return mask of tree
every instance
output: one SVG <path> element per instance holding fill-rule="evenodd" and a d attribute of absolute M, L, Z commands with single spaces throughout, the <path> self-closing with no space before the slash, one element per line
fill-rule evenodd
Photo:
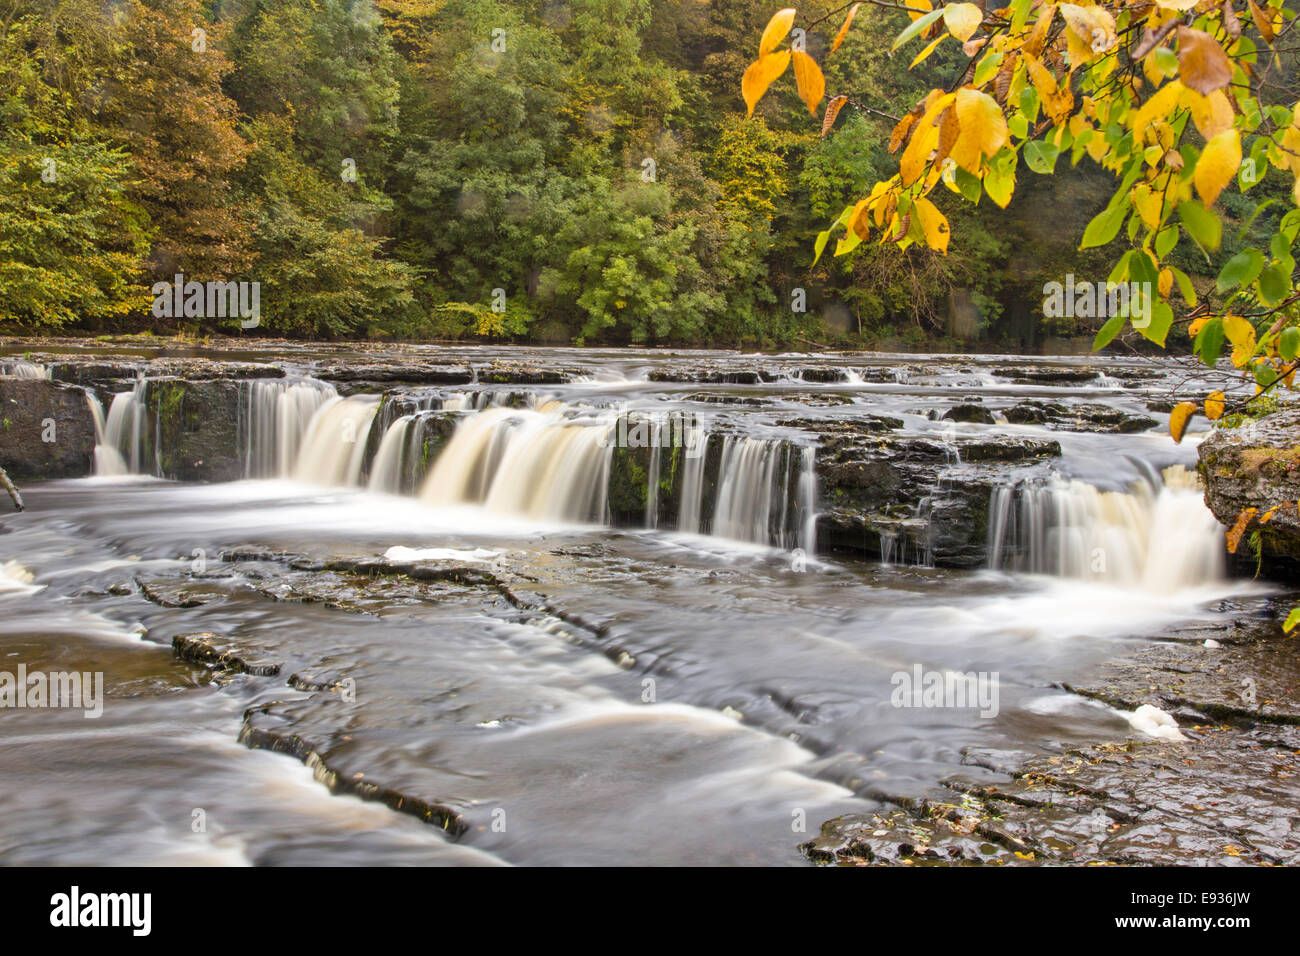
<path fill-rule="evenodd" d="M 1263 7 L 1246 0 L 1239 15 L 1232 0 L 1158 0 L 1153 4 L 1113 0 L 1080 6 L 1021 0 L 993 11 L 962 1 L 930 9 L 929 0 L 913 0 L 911 5 L 872 0 L 874 5 L 907 12 L 911 22 L 892 44 L 896 50 L 918 37 L 930 41 L 912 62 L 918 66 L 950 39 L 960 45 L 968 65 L 953 89 L 933 88 L 893 127 L 889 150 L 900 154 L 897 173 L 877 181 L 866 197 L 847 207 L 815 243 L 818 256 L 840 227 L 835 254 L 844 255 L 875 234 L 878 243 L 948 250 L 950 222 L 931 197 L 938 184 L 970 201 L 986 195 L 1000 207 L 1011 201 L 1021 166 L 1050 175 L 1065 154 L 1074 165 L 1086 155 L 1121 181 L 1116 193 L 1082 233 L 1081 249 L 1108 245 L 1122 236 L 1129 248 L 1117 257 L 1108 282 L 1144 282 L 1159 293 L 1150 315 L 1112 315 L 1093 343 L 1101 349 L 1130 323 L 1139 334 L 1162 346 L 1174 322 L 1173 301 L 1181 300 L 1197 354 L 1211 366 L 1229 342 L 1233 363 L 1263 391 L 1293 379 L 1300 345 L 1292 244 L 1300 227 L 1300 211 L 1293 209 L 1274 220 L 1266 247 L 1247 245 L 1222 266 L 1216 284 L 1225 299 L 1200 305 L 1190 277 L 1171 260 L 1176 248 L 1195 248 L 1207 257 L 1222 241 L 1221 194 L 1234 182 L 1245 193 L 1264 180 L 1269 167 L 1296 177 L 1288 203 L 1300 204 L 1300 103 L 1283 76 L 1284 38 L 1295 31 L 1296 15 L 1273 0 Z M 825 95 L 824 76 L 816 61 L 801 48 L 780 49 L 798 14 L 790 7 L 772 16 L 741 86 L 750 110 L 791 64 L 800 96 L 815 115 Z M 1175 439 L 1180 439 L 1188 417 L 1199 410 L 1216 419 L 1225 408 L 1218 394 L 1208 401 L 1181 405 L 1170 421 Z M 829 130 L 842 109 L 868 108 L 841 93 L 828 100 L 821 125 Z M 836 52 L 864 4 L 855 2 L 834 12 L 847 14 L 828 51 Z M 831 15 L 807 23 L 810 30 Z"/>

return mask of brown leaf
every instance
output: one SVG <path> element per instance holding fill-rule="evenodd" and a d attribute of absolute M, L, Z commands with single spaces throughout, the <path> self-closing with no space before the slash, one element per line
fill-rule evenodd
<path fill-rule="evenodd" d="M 1239 513 L 1232 528 L 1225 532 L 1225 537 L 1228 551 L 1235 554 L 1242 537 L 1257 513 L 1257 509 L 1252 507 Z"/>
<path fill-rule="evenodd" d="M 896 152 L 905 140 L 909 131 L 922 114 L 923 105 L 919 105 L 901 119 L 892 131 L 888 147 L 890 153 Z"/>
<path fill-rule="evenodd" d="M 822 124 L 821 135 L 824 138 L 832 128 L 840 111 L 847 101 L 848 97 L 844 95 L 837 95 L 828 101 Z"/>
<path fill-rule="evenodd" d="M 1254 0 L 1247 0 L 1251 15 L 1257 29 L 1265 41 L 1271 45 L 1274 37 L 1274 33 L 1271 20 L 1257 4 Z"/>
<path fill-rule="evenodd" d="M 1225 28 L 1234 39 L 1240 37 L 1242 28 L 1240 21 L 1233 8 L 1232 0 L 1223 0 L 1222 6 L 1223 10 L 1223 21 Z"/>
<path fill-rule="evenodd" d="M 1005 103 L 1009 92 L 1009 88 L 1014 75 L 1017 59 L 1016 54 L 1008 53 L 1004 58 L 994 81 L 994 88 L 996 99 L 1000 102 Z"/>
<path fill-rule="evenodd" d="M 1228 85 L 1232 76 L 1232 64 L 1225 52 L 1213 36 L 1205 32 L 1180 25 L 1178 29 L 1178 45 L 1179 75 L 1184 85 L 1205 96 Z"/>
<path fill-rule="evenodd" d="M 1189 418 L 1197 411 L 1197 405 L 1191 402 L 1185 401 L 1177 404 L 1171 412 L 1169 426 L 1170 433 L 1176 443 L 1180 443 L 1184 435 Z"/>

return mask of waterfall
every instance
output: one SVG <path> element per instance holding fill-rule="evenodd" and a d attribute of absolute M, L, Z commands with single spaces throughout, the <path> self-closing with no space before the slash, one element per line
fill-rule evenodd
<path fill-rule="evenodd" d="M 256 380 L 248 383 L 243 423 L 245 458 L 245 478 L 263 478 L 291 475 L 304 437 L 315 415 L 337 393 L 333 385 L 310 378 Z"/>
<path fill-rule="evenodd" d="M 21 378 L 38 379 L 51 379 L 52 370 L 47 366 L 18 359 L 7 359 L 0 362 L 0 374 Z"/>
<path fill-rule="evenodd" d="M 359 485 L 364 464 L 369 431 L 379 407 L 379 397 L 371 395 L 355 395 L 347 398 L 331 397 L 324 402 L 311 419 L 290 475 L 294 480 L 323 485 Z"/>
<path fill-rule="evenodd" d="M 106 419 L 98 400 L 88 394 L 88 400 L 95 423 L 97 443 L 94 452 L 94 474 L 98 476 L 113 476 L 142 473 L 146 454 L 148 418 L 146 403 L 147 380 L 140 378 L 132 390 L 114 394 Z"/>
<path fill-rule="evenodd" d="M 611 446 L 607 439 L 614 425 L 610 417 L 575 417 L 560 403 L 552 402 L 535 409 L 488 408 L 468 416 L 462 421 L 424 483 L 419 497 L 436 505 L 482 503 L 490 510 L 547 519 L 584 522 L 604 520 Z"/>
<path fill-rule="evenodd" d="M 663 425 L 657 420 L 650 421 L 650 461 L 648 472 L 644 520 L 645 528 L 656 529 L 658 524 L 659 486 L 661 466 L 661 453 L 660 442 Z"/>
<path fill-rule="evenodd" d="M 1177 465 L 1163 471 L 1161 484 L 1157 489 L 1142 481 L 1129 492 L 1103 491 L 1088 483 L 1057 477 L 1012 488 L 996 488 L 989 503 L 989 567 L 1098 581 L 1164 592 L 1219 580 L 1224 573 L 1222 528 L 1204 505 L 1195 474 Z"/>
<path fill-rule="evenodd" d="M 369 489 L 381 492 L 398 493 L 402 490 L 403 478 L 403 464 L 415 414 L 407 414 L 398 418 L 386 429 L 372 464 L 368 485 Z"/>
<path fill-rule="evenodd" d="M 767 542 L 774 486 L 774 474 L 780 445 L 751 438 L 730 436 L 724 439 L 719 475 L 719 484 L 712 533 L 718 536 L 744 541 Z"/>
<path fill-rule="evenodd" d="M 692 534 L 700 532 L 703 500 L 703 483 L 706 454 L 702 453 L 692 457 L 687 457 L 684 465 L 682 482 L 681 501 L 678 515 L 677 530 Z M 706 441 L 704 448 L 709 447 Z"/>

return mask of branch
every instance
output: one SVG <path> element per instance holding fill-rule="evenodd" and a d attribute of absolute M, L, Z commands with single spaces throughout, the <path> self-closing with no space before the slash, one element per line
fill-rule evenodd
<path fill-rule="evenodd" d="M 17 511 L 22 512 L 24 509 L 22 498 L 18 490 L 2 467 L 0 467 L 0 487 L 7 491 L 12 500 Z"/>

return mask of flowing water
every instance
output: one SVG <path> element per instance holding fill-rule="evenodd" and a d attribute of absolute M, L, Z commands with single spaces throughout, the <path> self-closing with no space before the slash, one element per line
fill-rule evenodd
<path fill-rule="evenodd" d="M 991 374 L 996 364 L 1056 368 L 1070 361 L 883 356 L 835 358 L 842 375 L 814 377 L 825 358 L 708 355 L 728 369 L 775 368 L 770 382 L 658 382 L 646 374 L 698 356 L 563 351 L 519 354 L 580 369 L 573 382 L 554 386 L 411 386 L 397 394 L 345 394 L 314 375 L 312 354 L 285 357 L 290 377 L 240 382 L 244 481 L 207 484 L 162 481 L 147 406 L 149 381 L 89 399 L 98 416 L 95 478 L 26 483 L 27 512 L 0 520 L 0 670 L 104 672 L 106 699 L 98 720 L 74 710 L 0 710 L 0 863 L 800 864 L 799 846 L 828 818 L 926 794 L 975 748 L 1049 752 L 1071 743 L 1124 738 L 1123 719 L 1058 688 L 1103 661 L 1186 620 L 1225 621 L 1224 598 L 1260 587 L 1224 576 L 1221 530 L 1205 509 L 1191 475 L 1195 442 L 1175 447 L 1159 428 L 1124 434 L 940 421 L 935 412 L 964 401 L 1041 400 L 1145 412 L 1146 390 L 1118 385 L 1122 367 L 1086 384 L 1017 384 Z M 1063 454 L 1048 467 L 1010 477 L 987 496 L 988 550 L 984 568 L 937 567 L 900 535 L 877 563 L 817 549 L 820 447 L 798 421 L 853 422 L 868 414 L 897 416 L 904 434 L 947 443 L 942 465 L 954 490 L 976 473 L 959 451 L 970 438 L 1054 438 Z M 894 678 L 919 666 L 926 672 L 996 673 L 996 710 L 894 707 Z M 277 676 L 219 675 L 172 656 L 173 635 L 215 634 L 248 655 L 280 664 Z M 307 762 L 238 743 L 247 712 L 250 742 L 305 740 L 317 755 Z M 457 823 L 431 826 L 397 799 L 450 809 Z M 944 506 L 942 490 L 898 525 L 923 523 Z M 348 794 L 371 783 L 399 795 L 386 805 Z M 636 469 L 619 452 L 643 447 Z"/>

